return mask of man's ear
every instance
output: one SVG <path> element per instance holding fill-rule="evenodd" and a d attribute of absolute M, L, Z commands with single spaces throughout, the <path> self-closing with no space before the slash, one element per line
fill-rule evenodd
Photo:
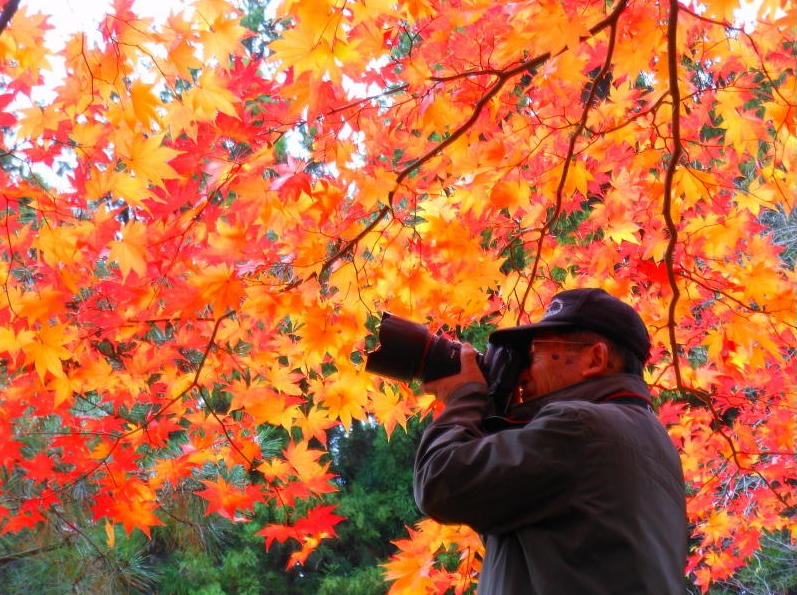
<path fill-rule="evenodd" d="M 584 363 L 581 373 L 584 378 L 589 378 L 609 374 L 615 372 L 614 368 L 612 365 L 611 355 L 607 344 L 603 342 L 599 342 L 591 345 L 583 351 L 582 355 Z"/>

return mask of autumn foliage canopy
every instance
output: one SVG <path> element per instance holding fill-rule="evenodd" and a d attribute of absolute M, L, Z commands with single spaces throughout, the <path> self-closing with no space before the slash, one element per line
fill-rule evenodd
<path fill-rule="evenodd" d="M 76 510 L 106 528 L 110 547 L 118 530 L 145 532 L 173 517 L 178 493 L 206 501 L 206 513 L 244 522 L 259 502 L 285 509 L 287 521 L 262 527 L 265 547 L 276 541 L 296 544 L 290 565 L 301 564 L 343 519 L 323 498 L 336 488 L 328 468 L 327 428 L 371 419 L 392 432 L 435 406 L 415 389 L 367 375 L 362 362 L 383 310 L 453 335 L 474 326 L 508 326 L 536 319 L 554 292 L 573 287 L 598 286 L 635 305 L 652 332 L 653 356 L 646 371 L 661 416 L 682 456 L 693 532 L 687 571 L 702 588 L 735 572 L 758 547 L 762 532 L 781 531 L 795 540 L 795 267 L 762 215 L 795 209 L 795 21 L 792 1 L 763 0 L 754 14 L 735 13 L 738 1 L 540 0 L 505 3 L 492 0 L 285 0 L 259 35 L 241 24 L 241 10 L 223 0 L 202 0 L 158 25 L 134 14 L 131 0 L 117 0 L 98 30 L 74 35 L 56 55 L 42 42 L 49 22 L 21 6 L 0 35 L 0 125 L 3 131 L 0 187 L 0 534 L 40 531 L 46 525 L 80 533 Z M 470 530 L 424 521 L 409 529 L 385 571 L 395 593 L 460 591 L 477 581 L 481 542 Z M 67 74 L 41 101 L 42 70 L 59 64 Z M 455 571 L 440 565 L 435 555 L 453 546 L 463 554 Z M 282 427 L 285 439 L 277 449 L 264 449 L 263 431 Z M 61 173 L 59 182 L 42 183 L 44 168 Z"/>

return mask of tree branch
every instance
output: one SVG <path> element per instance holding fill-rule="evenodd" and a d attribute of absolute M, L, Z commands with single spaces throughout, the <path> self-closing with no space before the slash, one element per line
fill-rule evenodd
<path fill-rule="evenodd" d="M 675 332 L 675 314 L 680 295 L 675 272 L 674 253 L 678 240 L 678 231 L 672 215 L 673 178 L 682 153 L 680 129 L 680 90 L 678 84 L 678 67 L 677 34 L 679 5 L 677 0 L 670 0 L 670 12 L 667 33 L 667 58 L 669 81 L 669 92 L 672 97 L 671 116 L 672 137 L 674 145 L 664 180 L 664 193 L 662 210 L 669 236 L 669 240 L 665 254 L 665 261 L 668 280 L 672 293 L 669 307 L 667 324 L 669 340 L 678 391 L 684 390 L 679 358 L 679 348 Z"/>
<path fill-rule="evenodd" d="M 550 52 L 544 53 L 500 70 L 490 71 L 496 78 L 485 93 L 475 104 L 472 114 L 445 139 L 437 144 L 416 160 L 397 173 L 394 186 L 387 194 L 387 205 L 380 210 L 373 221 L 353 239 L 348 241 L 334 254 L 325 261 L 319 273 L 313 273 L 305 278 L 298 279 L 286 286 L 284 290 L 292 289 L 310 279 L 327 273 L 337 261 L 349 254 L 368 233 L 392 211 L 393 200 L 397 191 L 407 177 L 459 139 L 473 126 L 490 100 L 495 97 L 508 81 L 522 73 L 540 66 L 549 60 L 552 56 Z M 621 0 L 609 15 L 589 29 L 590 35 L 580 38 L 582 42 L 594 36 L 608 27 L 615 27 L 620 15 L 625 8 L 628 0 Z M 452 78 L 460 78 L 464 76 L 483 76 L 487 71 L 482 69 L 458 75 Z M 594 96 L 594 86 L 590 97 Z M 433 77 L 432 82 L 439 84 Z M 584 116 L 583 123 L 587 122 Z"/>

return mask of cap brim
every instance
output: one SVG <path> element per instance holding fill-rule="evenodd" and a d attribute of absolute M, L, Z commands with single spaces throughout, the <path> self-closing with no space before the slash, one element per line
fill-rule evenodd
<path fill-rule="evenodd" d="M 535 335 L 544 330 L 554 329 L 573 328 L 573 324 L 569 322 L 550 320 L 552 321 L 541 321 L 535 324 L 500 329 L 490 334 L 488 341 L 496 345 L 521 345 L 528 344 Z"/>

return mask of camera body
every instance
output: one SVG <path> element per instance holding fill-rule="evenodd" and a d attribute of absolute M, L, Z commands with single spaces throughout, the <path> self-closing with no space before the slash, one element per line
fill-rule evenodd
<path fill-rule="evenodd" d="M 367 354 L 366 371 L 382 376 L 406 382 L 416 379 L 427 382 L 459 373 L 461 367 L 460 360 L 461 344 L 441 336 L 430 333 L 424 325 L 383 312 L 379 330 L 380 347 Z M 527 350 L 521 351 L 508 345 L 497 345 L 490 342 L 484 354 L 477 354 L 477 362 L 488 384 L 488 393 L 496 415 L 505 413 L 511 401 L 511 397 L 517 385 L 520 373 L 528 364 Z"/>

